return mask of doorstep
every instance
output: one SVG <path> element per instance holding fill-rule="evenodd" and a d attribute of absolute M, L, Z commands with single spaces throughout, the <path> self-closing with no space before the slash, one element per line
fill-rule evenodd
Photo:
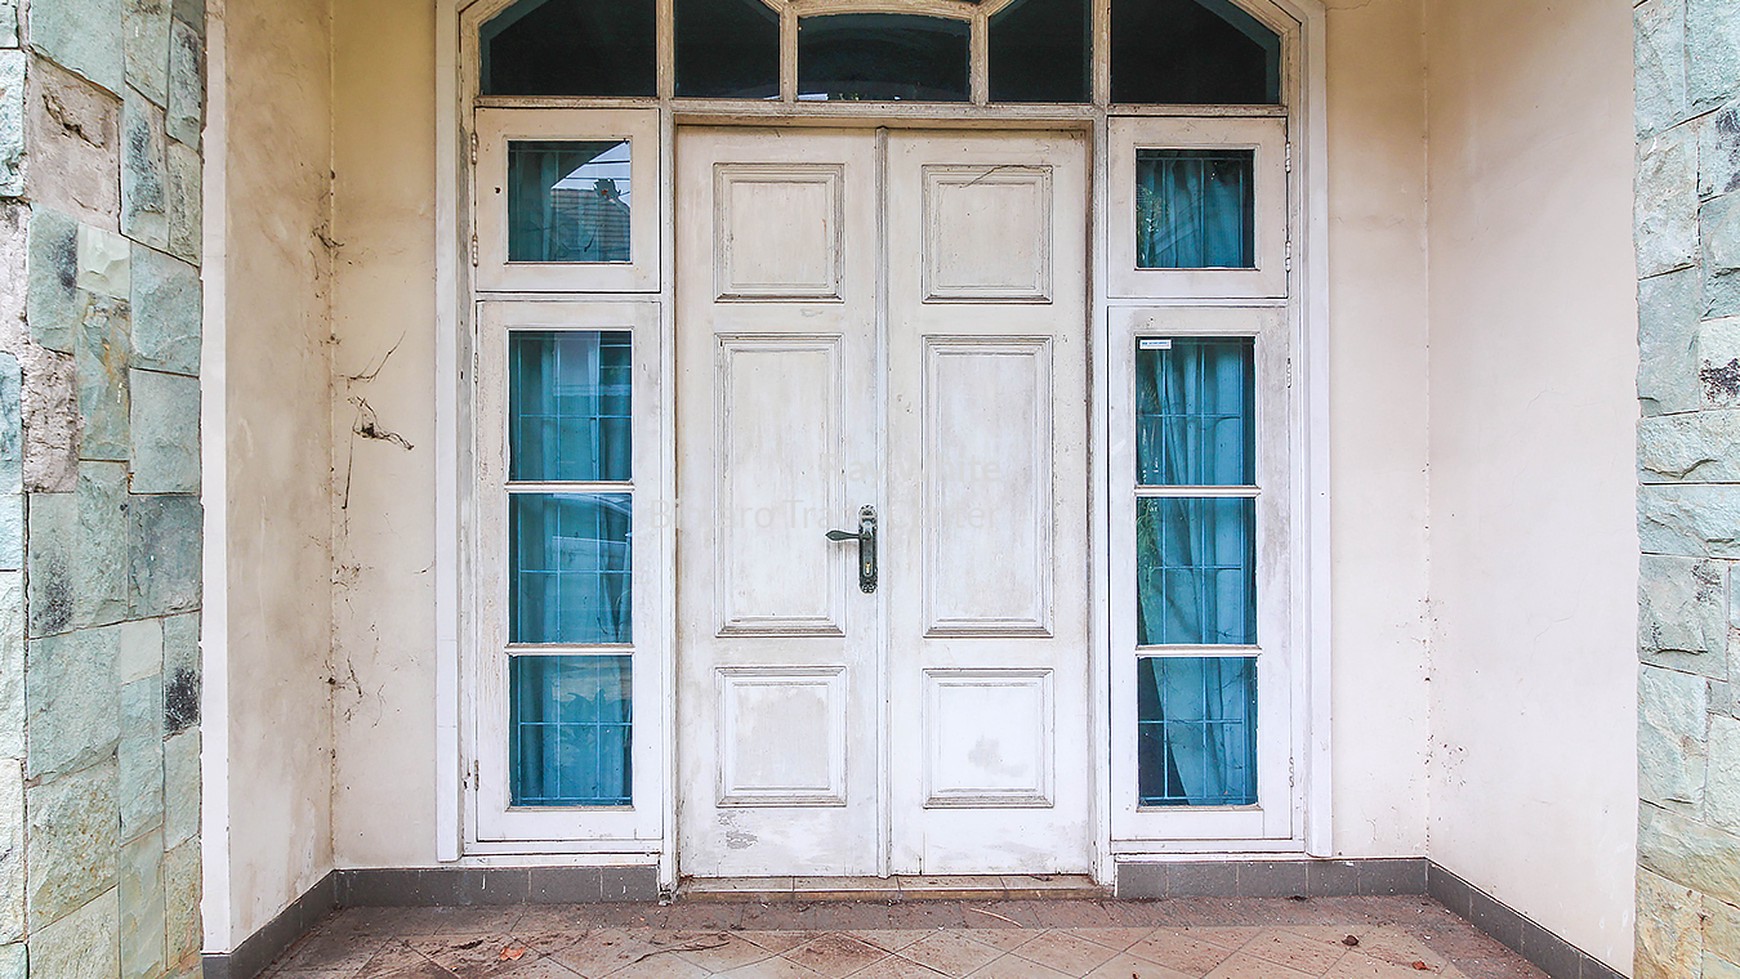
<path fill-rule="evenodd" d="M 677 889 L 677 899 L 696 901 L 749 901 L 766 903 L 848 901 L 955 900 L 1032 900 L 1099 899 L 1110 897 L 1110 892 L 1085 875 L 1054 874 L 1050 875 L 974 875 L 952 876 L 829 877 L 682 878 Z"/>

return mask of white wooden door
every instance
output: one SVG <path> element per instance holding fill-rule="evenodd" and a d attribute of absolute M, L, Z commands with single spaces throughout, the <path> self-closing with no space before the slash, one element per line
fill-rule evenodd
<path fill-rule="evenodd" d="M 684 130 L 678 141 L 678 677 L 679 866 L 684 875 L 1078 872 L 1089 867 L 1091 750 L 1088 734 L 1085 226 L 1085 146 L 1073 137 L 782 130 Z M 867 575 L 859 542 L 829 540 L 830 529 L 856 533 L 875 521 L 876 574 Z"/>

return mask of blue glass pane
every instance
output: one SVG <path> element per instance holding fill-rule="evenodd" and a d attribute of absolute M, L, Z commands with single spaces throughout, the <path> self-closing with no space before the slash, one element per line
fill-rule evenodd
<path fill-rule="evenodd" d="M 621 263 L 630 261 L 631 147 L 627 140 L 583 142 L 511 141 L 508 146 L 508 259 L 514 262 L 590 263 Z"/>
<path fill-rule="evenodd" d="M 629 494 L 560 495 L 556 494 L 514 494 L 509 496 L 511 581 L 509 593 L 510 643 L 625 644 L 631 641 L 631 510 Z"/>
<path fill-rule="evenodd" d="M 1248 498 L 1197 499 L 1147 498 L 1137 499 L 1137 581 L 1138 644 L 1145 645 L 1253 645 L 1257 642 L 1255 588 L 1255 501 Z"/>
<path fill-rule="evenodd" d="M 1136 355 L 1137 435 L 1138 484 L 1150 486 L 1246 486 L 1255 484 L 1255 449 L 1253 339 L 1247 338 L 1175 338 L 1168 340 L 1140 339 Z"/>
<path fill-rule="evenodd" d="M 517 481 L 628 481 L 631 477 L 631 334 L 625 331 L 512 332 L 509 342 L 510 393 L 509 404 L 510 479 Z"/>
<path fill-rule="evenodd" d="M 1277 104 L 1280 100 L 1281 37 L 1230 0 L 1111 0 L 1111 97 L 1117 103 L 1209 104 Z"/>
<path fill-rule="evenodd" d="M 676 0 L 674 11 L 675 25 L 675 94 L 680 97 L 770 98 L 779 95 L 780 51 L 780 31 L 777 13 L 760 0 Z"/>
<path fill-rule="evenodd" d="M 512 804 L 516 806 L 624 806 L 632 804 L 631 739 L 631 658 L 627 656 L 517 656 L 510 658 L 510 759 Z"/>
<path fill-rule="evenodd" d="M 963 102 L 969 99 L 969 26 L 966 21 L 908 14 L 846 14 L 804 17 L 799 22 L 797 61 L 799 98 L 809 100 L 838 100 Z"/>
<path fill-rule="evenodd" d="M 1091 90 L 1091 6 L 1088 0 L 1015 0 L 988 19 L 989 94 L 992 102 L 1036 102 L 1077 103 L 1089 101 Z"/>
<path fill-rule="evenodd" d="M 1148 269 L 1254 268 L 1254 230 L 1253 151 L 1142 149 L 1137 153 L 1136 192 L 1137 267 Z"/>
<path fill-rule="evenodd" d="M 1256 764 L 1257 740 L 1256 665 L 1254 658 L 1187 658 L 1155 657 L 1138 660 L 1138 801 L 1145 806 L 1243 806 L 1257 803 Z"/>
<path fill-rule="evenodd" d="M 486 22 L 479 32 L 483 93 L 491 95 L 546 96 L 651 96 L 656 95 L 655 0 L 520 0 Z"/>

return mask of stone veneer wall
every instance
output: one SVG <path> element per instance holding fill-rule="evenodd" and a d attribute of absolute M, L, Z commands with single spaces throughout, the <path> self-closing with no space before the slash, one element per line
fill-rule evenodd
<path fill-rule="evenodd" d="M 200 201 L 204 31 L 203 0 L 0 0 L 0 976 L 150 979 L 200 970 L 199 711 L 200 498 Z"/>
<path fill-rule="evenodd" d="M 1640 320 L 1639 530 L 1641 535 L 1639 733 L 1640 809 L 1636 977 L 1740 977 L 1740 461 L 1740 5 L 1731 0 L 1647 0 L 1636 5 L 1637 238 Z"/>

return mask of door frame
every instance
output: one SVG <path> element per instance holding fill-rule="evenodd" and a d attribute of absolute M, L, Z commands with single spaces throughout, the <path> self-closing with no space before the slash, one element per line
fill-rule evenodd
<path fill-rule="evenodd" d="M 472 110 L 487 105 L 597 110 L 639 107 L 659 112 L 659 187 L 674 178 L 674 134 L 677 124 L 1037 128 L 1091 128 L 1090 157 L 1090 439 L 1099 460 L 1108 441 L 1107 324 L 1113 307 L 1136 301 L 1108 300 L 1106 215 L 1110 119 L 1119 116 L 1282 116 L 1290 131 L 1288 219 L 1293 230 L 1293 293 L 1286 305 L 1294 355 L 1289 400 L 1293 414 L 1293 623 L 1298 735 L 1294 744 L 1297 826 L 1288 840 L 1114 848 L 1108 808 L 1098 799 L 1095 876 L 1111 882 L 1117 859 L 1143 852 L 1296 852 L 1332 856 L 1331 826 L 1328 295 L 1326 8 L 1321 0 L 1240 0 L 1285 30 L 1284 107 L 1111 107 L 1107 58 L 1095 56 L 1093 104 L 1076 106 L 767 103 L 672 98 L 670 50 L 672 0 L 659 0 L 660 62 L 658 99 L 495 99 L 477 96 L 476 27 L 510 0 L 437 0 L 437 146 L 435 319 L 437 384 L 435 403 L 436 489 L 434 783 L 435 854 L 440 862 L 483 866 L 507 857 L 544 863 L 642 862 L 653 853 L 645 847 L 505 847 L 480 843 L 465 804 L 471 789 L 469 699 L 463 665 L 477 642 L 474 530 L 469 515 L 475 493 L 473 287 Z M 674 376 L 673 220 L 667 207 L 661 219 L 657 291 L 645 294 L 660 304 L 661 380 Z M 657 643 L 667 697 L 674 666 L 674 536 L 666 523 L 643 550 L 660 561 L 665 582 Z M 1109 607 L 1108 486 L 1097 462 L 1091 489 L 1092 605 Z M 663 884 L 675 882 L 675 737 L 668 717 L 662 737 L 661 793 L 666 831 L 656 850 Z M 1110 698 L 1107 621 L 1099 614 L 1090 619 L 1094 664 L 1095 737 L 1110 745 L 1113 734 L 1103 706 Z M 660 452 L 674 454 L 674 385 L 660 384 Z M 1107 47 L 1111 0 L 1092 0 L 1098 50 Z M 1108 751 L 1095 753 L 1096 783 L 1110 785 Z M 671 467 L 664 467 L 662 500 L 675 498 Z"/>

